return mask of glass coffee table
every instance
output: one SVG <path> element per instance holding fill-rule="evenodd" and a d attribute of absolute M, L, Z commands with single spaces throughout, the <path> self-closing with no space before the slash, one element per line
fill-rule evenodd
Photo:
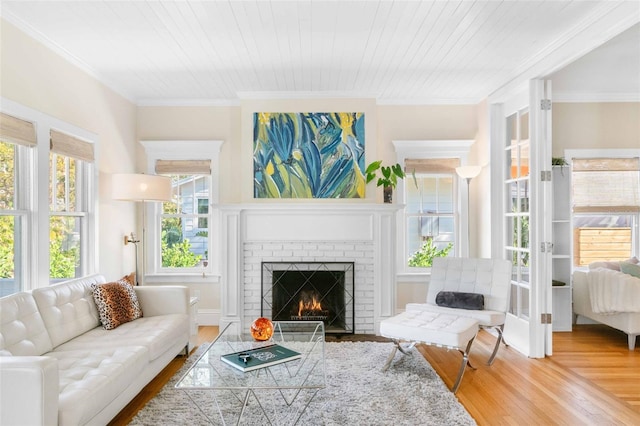
<path fill-rule="evenodd" d="M 324 347 L 325 336 L 324 323 L 320 321 L 274 321 L 274 333 L 271 339 L 265 342 L 256 342 L 251 336 L 248 330 L 240 330 L 239 324 L 231 323 L 224 328 L 215 340 L 180 379 L 174 387 L 183 390 L 212 424 L 218 423 L 212 419 L 219 416 L 223 424 L 275 424 L 279 425 L 296 424 L 319 390 L 326 387 Z M 246 372 L 241 371 L 225 363 L 220 359 L 224 355 L 245 351 L 273 344 L 277 344 L 300 353 L 300 358 Z"/>

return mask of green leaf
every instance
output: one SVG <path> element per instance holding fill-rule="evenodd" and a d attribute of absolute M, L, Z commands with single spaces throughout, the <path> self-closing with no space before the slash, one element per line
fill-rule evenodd
<path fill-rule="evenodd" d="M 439 249 L 433 244 L 433 240 L 429 238 L 418 251 L 412 254 L 408 261 L 408 266 L 413 267 L 431 267 L 434 257 L 446 257 L 453 247 L 453 243 L 449 243 L 444 249 Z"/>
<path fill-rule="evenodd" d="M 368 176 L 370 173 L 375 173 L 375 171 L 379 169 L 382 163 L 382 160 L 378 160 L 380 161 L 375 161 L 369 164 L 365 171 L 365 172 Z"/>
<path fill-rule="evenodd" d="M 395 175 L 400 178 L 404 178 L 405 176 L 405 175 L 400 164 L 397 163 L 391 167 Z"/>

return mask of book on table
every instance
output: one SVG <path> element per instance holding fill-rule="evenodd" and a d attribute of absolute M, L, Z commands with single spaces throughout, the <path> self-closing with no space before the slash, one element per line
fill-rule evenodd
<path fill-rule="evenodd" d="M 246 372 L 279 364 L 301 358 L 301 354 L 297 352 L 277 344 L 273 344 L 266 346 L 232 353 L 220 356 L 222 361 L 241 371 Z"/>

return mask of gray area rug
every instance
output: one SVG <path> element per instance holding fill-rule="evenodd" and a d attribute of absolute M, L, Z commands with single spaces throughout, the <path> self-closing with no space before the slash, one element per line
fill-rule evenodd
<path fill-rule="evenodd" d="M 380 371 L 392 347 L 392 343 L 366 342 L 349 342 L 333 343 L 327 342 L 325 348 L 327 387 L 317 393 L 298 421 L 300 425 L 473 425 L 477 424 L 420 353 L 414 349 L 412 356 L 404 356 L 398 353 L 391 368 L 386 372 Z M 204 349 L 200 347 L 154 399 L 149 402 L 129 424 L 154 426 L 187 424 L 194 425 L 223 424 L 218 413 L 211 391 L 185 391 L 173 389 L 176 382 Z M 277 417 L 283 402 L 278 397 L 260 396 L 261 403 L 270 416 L 272 425 L 293 424 L 295 416 Z M 268 424 L 255 400 L 250 400 L 249 408 L 243 417 L 242 424 L 251 425 Z M 230 404 L 236 405 L 228 410 L 239 411 L 239 401 L 227 392 L 223 396 L 216 394 L 220 408 Z M 310 395 L 302 394 L 290 408 L 299 412 Z M 225 414 L 226 424 L 235 424 L 237 417 L 229 416 L 225 408 L 221 408 Z"/>

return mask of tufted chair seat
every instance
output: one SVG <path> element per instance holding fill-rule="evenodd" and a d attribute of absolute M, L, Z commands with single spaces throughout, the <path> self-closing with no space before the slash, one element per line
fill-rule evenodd
<path fill-rule="evenodd" d="M 478 321 L 468 317 L 416 310 L 409 310 L 383 321 L 381 325 L 381 335 L 388 336 L 407 341 L 418 341 L 428 344 L 452 349 L 463 348 L 475 337 L 478 329 Z"/>

